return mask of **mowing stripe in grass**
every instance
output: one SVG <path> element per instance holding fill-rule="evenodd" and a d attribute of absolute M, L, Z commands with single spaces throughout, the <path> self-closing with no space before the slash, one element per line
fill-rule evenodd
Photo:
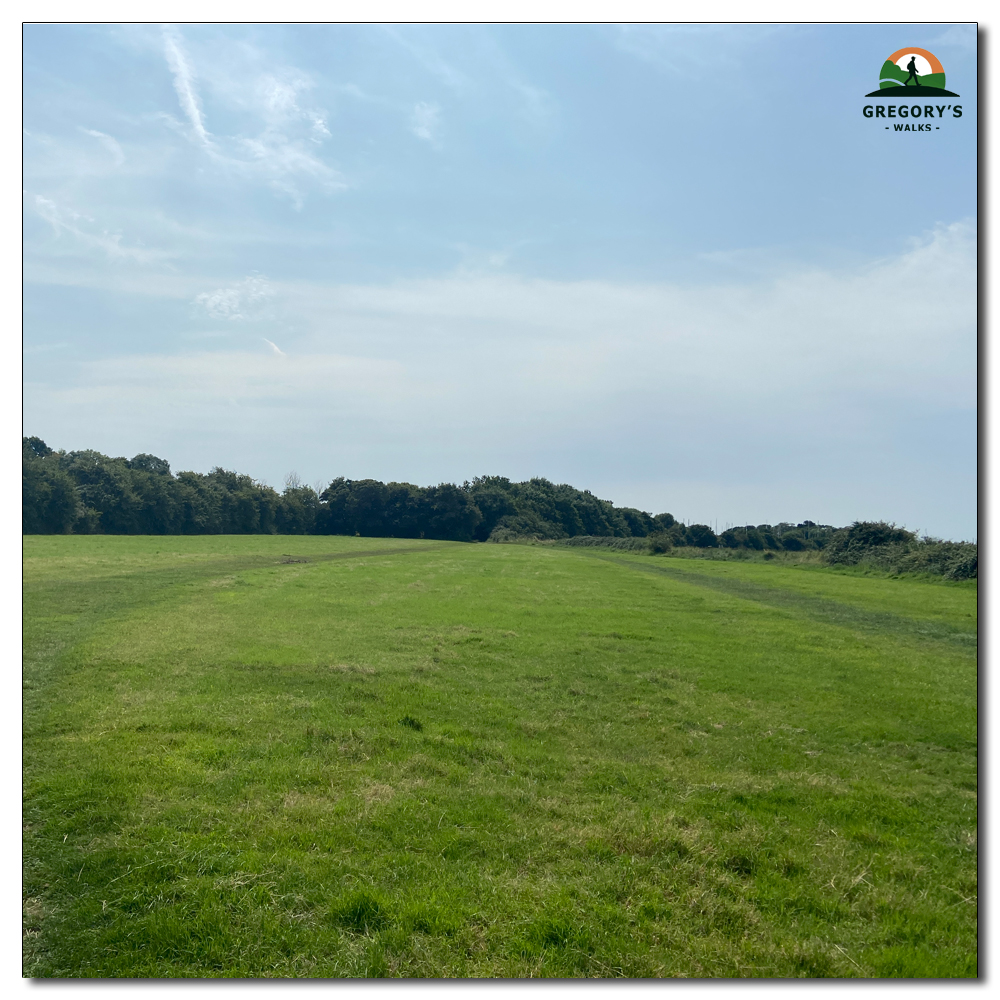
<path fill-rule="evenodd" d="M 25 627 L 22 672 L 22 687 L 26 712 L 34 706 L 30 696 L 42 690 L 60 653 L 82 639 L 92 627 L 106 620 L 112 607 L 117 617 L 125 618 L 134 608 L 154 602 L 159 595 L 169 600 L 175 596 L 177 586 L 224 574 L 294 563 L 312 563 L 426 552 L 448 547 L 449 542 L 345 552 L 249 556 L 209 560 L 196 564 L 170 565 L 159 570 L 125 571 L 105 577 L 100 587 L 90 577 L 75 581 L 61 579 L 42 588 L 36 581 L 25 580 Z M 41 619 L 33 613 L 36 607 L 46 607 L 49 614 Z"/>
<path fill-rule="evenodd" d="M 646 572 L 664 575 L 682 582 L 715 590 L 740 598 L 792 611 L 825 623 L 848 628 L 890 633 L 909 638 L 940 641 L 965 647 L 977 647 L 977 631 L 963 630 L 940 622 L 920 621 L 884 611 L 872 611 L 835 601 L 742 580 L 711 576 L 671 566 L 651 565 L 587 551 L 587 555 Z"/>
<path fill-rule="evenodd" d="M 402 554 L 423 553 L 436 550 L 445 546 L 438 544 L 436 545 L 425 545 L 418 548 L 414 546 L 396 548 L 374 549 L 358 552 L 312 554 L 298 555 L 294 556 L 294 561 L 307 563 L 329 561 L 333 560 Z M 260 565 L 272 565 L 274 560 L 264 560 Z M 285 556 L 278 560 L 278 564 L 285 563 Z"/>

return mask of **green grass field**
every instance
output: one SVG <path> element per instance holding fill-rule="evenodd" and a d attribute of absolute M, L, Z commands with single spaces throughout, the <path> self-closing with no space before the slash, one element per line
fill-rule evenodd
<path fill-rule="evenodd" d="M 169 537 L 37 536 L 25 538 L 25 975 L 45 977 L 573 976 L 580 977 L 966 977 L 977 976 L 976 586 L 850 575 L 816 567 L 679 559 L 570 548 L 329 537 Z"/>

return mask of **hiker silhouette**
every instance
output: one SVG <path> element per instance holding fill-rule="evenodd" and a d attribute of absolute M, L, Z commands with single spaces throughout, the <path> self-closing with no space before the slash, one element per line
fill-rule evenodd
<path fill-rule="evenodd" d="M 906 67 L 910 75 L 904 83 L 904 86 L 908 86 L 911 79 L 913 79 L 915 85 L 920 85 L 917 79 L 918 75 L 915 59 L 915 56 L 911 56 L 910 60 Z"/>

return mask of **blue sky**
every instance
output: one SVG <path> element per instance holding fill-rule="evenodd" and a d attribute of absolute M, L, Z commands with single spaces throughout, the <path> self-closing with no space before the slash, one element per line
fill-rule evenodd
<path fill-rule="evenodd" d="M 25 28 L 25 431 L 66 449 L 92 447 L 118 456 L 153 451 L 179 469 L 237 468 L 279 487 L 291 470 L 310 483 L 340 475 L 432 483 L 488 474 L 565 480 L 616 502 L 714 524 L 884 518 L 948 538 L 976 536 L 976 34 L 967 24 L 864 26 L 445 25 L 360 26 L 36 25 Z M 898 134 L 861 115 L 886 55 L 908 44 L 937 54 L 964 113 L 932 132 Z"/>

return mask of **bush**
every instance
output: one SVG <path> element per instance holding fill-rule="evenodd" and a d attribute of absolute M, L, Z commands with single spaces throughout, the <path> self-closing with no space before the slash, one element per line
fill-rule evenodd
<path fill-rule="evenodd" d="M 978 578 L 978 545 L 968 542 L 948 542 L 928 537 L 918 540 L 915 533 L 885 522 L 856 522 L 849 527 L 836 531 L 824 553 L 825 560 L 832 565 L 864 566 L 890 573 L 929 573 L 953 580 L 974 579 Z"/>
<path fill-rule="evenodd" d="M 826 557 L 829 564 L 855 565 L 864 560 L 875 558 L 882 560 L 896 558 L 906 553 L 916 539 L 916 534 L 886 522 L 856 522 L 849 527 L 836 531 L 826 549 Z"/>
<path fill-rule="evenodd" d="M 664 554 L 671 551 L 674 547 L 674 545 L 670 535 L 661 531 L 650 534 L 648 538 L 648 546 L 651 554 Z"/>
<path fill-rule="evenodd" d="M 901 557 L 897 559 L 891 568 L 892 572 L 922 572 L 935 574 L 953 580 L 976 579 L 978 575 L 978 545 L 967 542 L 949 542 L 931 538 L 924 538 Z"/>
<path fill-rule="evenodd" d="M 549 541 L 549 539 L 543 539 L 541 535 L 523 533 L 513 528 L 499 526 L 494 529 L 486 540 L 487 543 L 502 544 L 532 544 L 544 540 Z"/>

